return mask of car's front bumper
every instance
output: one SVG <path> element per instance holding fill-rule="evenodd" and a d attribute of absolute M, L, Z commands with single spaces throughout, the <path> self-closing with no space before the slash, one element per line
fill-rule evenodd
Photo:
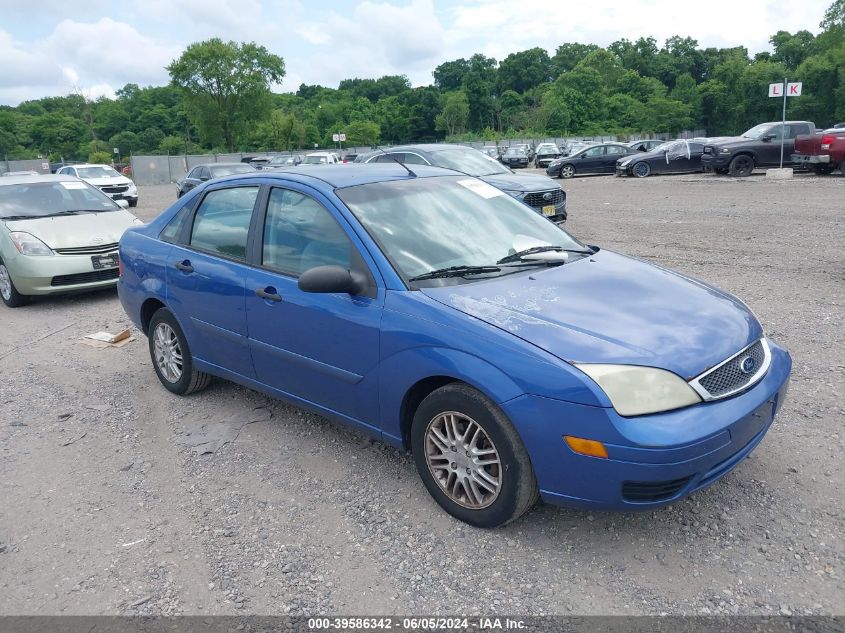
<path fill-rule="evenodd" d="M 627 164 L 624 166 L 616 165 L 615 170 L 615 176 L 628 176 L 632 175 L 631 164 Z"/>
<path fill-rule="evenodd" d="M 549 165 L 546 166 L 546 174 L 550 177 L 554 177 L 558 176 L 563 165 L 564 164 L 555 164 L 553 160 Z"/>
<path fill-rule="evenodd" d="M 701 160 L 702 169 L 706 172 L 711 172 L 720 169 L 727 169 L 732 158 L 732 154 L 703 154 Z"/>
<path fill-rule="evenodd" d="M 44 295 L 70 293 L 114 287 L 118 277 L 118 267 L 112 267 L 95 269 L 91 255 L 56 255 L 49 256 L 29 256 L 17 255 L 4 260 L 17 290 L 24 295 Z"/>
<path fill-rule="evenodd" d="M 627 418 L 621 417 L 613 409 L 586 406 L 527 394 L 501 405 L 519 431 L 533 464 L 543 500 L 554 504 L 587 508 L 618 510 L 643 510 L 671 503 L 711 484 L 732 470 L 757 446 L 770 426 L 786 395 L 792 360 L 787 352 L 770 341 L 772 360 L 768 373 L 754 387 L 737 396 L 660 414 Z M 608 458 L 591 457 L 573 452 L 563 440 L 564 435 L 601 441 L 607 449 Z"/>
<path fill-rule="evenodd" d="M 553 161 L 558 159 L 560 157 L 538 157 L 535 162 L 538 167 L 543 168 L 547 168 Z"/>

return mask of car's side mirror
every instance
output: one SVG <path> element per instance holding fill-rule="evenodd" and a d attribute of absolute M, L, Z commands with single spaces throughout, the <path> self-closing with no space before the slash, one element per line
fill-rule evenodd
<path fill-rule="evenodd" d="M 770 142 L 776 136 L 773 134 L 767 134 L 763 136 L 761 140 L 765 142 Z"/>
<path fill-rule="evenodd" d="M 363 276 L 336 265 L 327 266 L 319 266 L 308 269 L 301 274 L 298 281 L 298 287 L 302 292 L 317 293 L 341 293 L 358 294 L 366 288 L 366 281 Z"/>
<path fill-rule="evenodd" d="M 207 176 L 202 176 L 198 178 L 199 180 L 204 182 L 209 180 L 209 177 Z"/>
<path fill-rule="evenodd" d="M 122 208 L 125 209 L 129 207 L 129 204 L 127 200 L 123 199 L 117 199 L 119 200 L 115 200 L 115 203 Z"/>

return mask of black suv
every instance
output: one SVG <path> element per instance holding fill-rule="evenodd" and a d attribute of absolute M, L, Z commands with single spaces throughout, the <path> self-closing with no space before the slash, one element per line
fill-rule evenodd
<path fill-rule="evenodd" d="M 802 121 L 789 121 L 784 125 L 779 122 L 762 123 L 750 129 L 738 137 L 726 137 L 706 139 L 701 162 L 704 172 L 728 173 L 732 176 L 750 176 L 755 167 L 779 166 L 781 154 L 781 139 L 783 134 L 783 156 L 785 165 L 790 165 L 796 136 L 803 134 L 815 134 L 815 126 L 812 122 Z"/>

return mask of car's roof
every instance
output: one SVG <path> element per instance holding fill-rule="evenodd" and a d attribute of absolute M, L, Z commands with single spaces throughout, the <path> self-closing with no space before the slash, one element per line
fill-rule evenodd
<path fill-rule="evenodd" d="M 31 184 L 68 181 L 81 182 L 78 178 L 64 174 L 60 175 L 56 174 L 39 174 L 35 175 L 11 176 L 0 179 L 0 186 L 5 186 L 19 184 Z"/>
<path fill-rule="evenodd" d="M 97 167 L 103 167 L 113 169 L 112 165 L 103 164 L 99 164 L 81 163 L 83 164 L 64 165 L 67 166 L 71 166 L 76 168 Z"/>
<path fill-rule="evenodd" d="M 232 167 L 237 166 L 239 167 L 244 166 L 249 167 L 249 163 L 235 162 L 213 162 L 209 163 L 205 163 L 194 165 L 192 169 L 196 167 L 214 167 L 223 166 Z"/>
<path fill-rule="evenodd" d="M 258 171 L 254 173 L 240 174 L 225 177 L 217 181 L 262 178 L 291 180 L 313 185 L 315 180 L 320 181 L 334 188 L 342 188 L 357 185 L 396 180 L 413 179 L 406 168 L 397 163 L 375 163 L 373 164 L 358 164 L 307 166 L 301 165 L 294 170 Z M 411 166 L 414 174 L 419 178 L 462 175 L 458 172 L 441 168 L 415 164 Z"/>

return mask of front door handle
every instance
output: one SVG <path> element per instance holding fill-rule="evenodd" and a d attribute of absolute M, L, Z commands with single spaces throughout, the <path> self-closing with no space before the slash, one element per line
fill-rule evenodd
<path fill-rule="evenodd" d="M 190 273 L 195 270 L 188 259 L 175 263 L 175 267 L 183 272 Z"/>
<path fill-rule="evenodd" d="M 275 288 L 271 287 L 267 287 L 265 288 L 259 288 L 255 290 L 255 294 L 259 297 L 263 299 L 275 302 L 281 302 L 282 298 L 280 294 L 278 294 Z"/>

